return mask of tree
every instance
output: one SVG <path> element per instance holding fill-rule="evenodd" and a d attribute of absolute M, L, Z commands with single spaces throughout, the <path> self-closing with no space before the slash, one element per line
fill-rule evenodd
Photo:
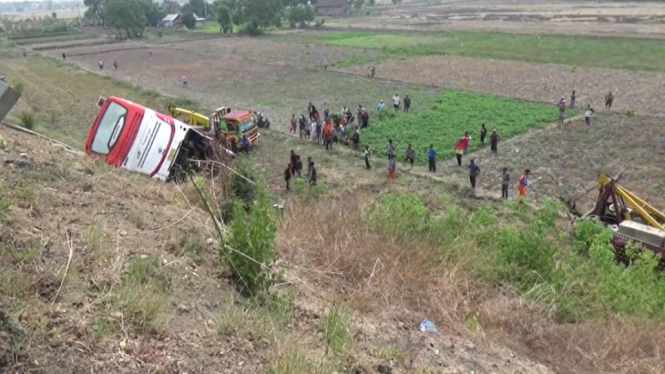
<path fill-rule="evenodd" d="M 282 5 L 281 0 L 239 0 L 238 4 L 242 15 L 242 21 L 247 23 L 250 31 L 255 30 L 264 29 L 271 26 L 279 26 L 281 22 Z"/>
<path fill-rule="evenodd" d="M 192 29 L 195 27 L 196 23 L 196 19 L 193 13 L 189 12 L 182 15 L 182 21 L 184 26 L 188 29 Z"/>
<path fill-rule="evenodd" d="M 147 21 L 143 5 L 137 0 L 107 0 L 105 5 L 106 11 L 106 23 L 120 31 L 124 31 L 127 38 L 132 38 L 141 37 Z"/>
<path fill-rule="evenodd" d="M 395 5 L 399 6 L 402 2 L 402 0 L 392 0 L 392 3 Z"/>
<path fill-rule="evenodd" d="M 366 0 L 354 0 L 352 3 L 353 7 L 358 10 L 361 9 L 364 4 L 364 1 Z"/>
<path fill-rule="evenodd" d="M 51 15 L 53 20 L 56 20 L 57 18 L 57 14 L 56 12 L 52 12 Z"/>
<path fill-rule="evenodd" d="M 309 25 L 315 18 L 315 13 L 313 7 L 309 5 L 298 4 L 290 9 L 287 17 L 292 28 L 293 27 L 305 27 Z"/>
<path fill-rule="evenodd" d="M 159 26 L 162 19 L 168 14 L 165 8 L 161 5 L 156 3 L 151 0 L 140 0 L 142 6 L 146 17 L 146 25 L 153 27 Z"/>
<path fill-rule="evenodd" d="M 232 31 L 231 11 L 225 4 L 220 3 L 214 8 L 215 12 L 217 21 L 220 25 L 224 31 L 225 35 L 230 28 Z"/>
<path fill-rule="evenodd" d="M 106 21 L 106 6 L 107 0 L 84 0 L 84 5 L 88 7 L 84 15 L 89 18 L 93 18 L 101 22 L 102 26 L 104 26 Z"/>
<path fill-rule="evenodd" d="M 165 10 L 167 14 L 174 14 L 180 12 L 181 8 L 180 4 L 178 2 L 170 0 L 165 0 L 162 5 L 163 9 Z"/>
<path fill-rule="evenodd" d="M 189 0 L 189 2 L 188 2 L 191 12 L 195 13 L 198 17 L 203 17 L 207 15 L 207 9 L 206 11 L 207 5 L 205 1 L 206 0 Z"/>
<path fill-rule="evenodd" d="M 368 2 L 370 6 L 375 6 L 376 2 L 376 0 L 369 0 Z"/>

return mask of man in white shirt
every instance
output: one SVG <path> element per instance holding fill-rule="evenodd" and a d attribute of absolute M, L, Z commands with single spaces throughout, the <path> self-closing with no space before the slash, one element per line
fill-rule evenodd
<path fill-rule="evenodd" d="M 399 111 L 400 105 L 400 98 L 398 94 L 395 94 L 392 99 L 393 103 L 394 109 L 396 112 Z"/>

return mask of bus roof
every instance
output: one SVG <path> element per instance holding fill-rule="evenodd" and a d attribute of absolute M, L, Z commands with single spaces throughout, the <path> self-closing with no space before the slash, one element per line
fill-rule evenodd
<path fill-rule="evenodd" d="M 247 117 L 248 116 L 252 115 L 252 111 L 248 110 L 241 109 L 237 110 L 233 110 L 229 113 L 224 116 L 223 119 L 226 120 L 238 121 Z"/>

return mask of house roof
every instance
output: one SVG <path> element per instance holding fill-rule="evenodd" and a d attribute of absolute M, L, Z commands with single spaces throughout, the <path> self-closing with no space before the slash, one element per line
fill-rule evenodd
<path fill-rule="evenodd" d="M 174 21 L 181 15 L 177 14 L 168 14 L 168 15 L 164 17 L 162 21 L 166 22 L 170 21 Z"/>
<path fill-rule="evenodd" d="M 192 13 L 196 21 L 205 21 L 205 18 L 201 17 L 199 17 L 196 13 Z"/>
<path fill-rule="evenodd" d="M 350 5 L 348 1 L 346 0 L 319 0 L 316 5 L 317 8 L 329 8 L 342 7 L 346 7 Z"/>

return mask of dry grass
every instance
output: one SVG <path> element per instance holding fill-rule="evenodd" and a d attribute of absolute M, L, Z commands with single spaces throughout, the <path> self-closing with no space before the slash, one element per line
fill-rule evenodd
<path fill-rule="evenodd" d="M 447 260 L 441 261 L 441 252 L 452 252 L 454 248 L 442 248 L 425 236 L 419 239 L 412 236 L 406 241 L 394 240 L 399 235 L 381 235 L 365 217 L 369 199 L 359 198 L 302 203 L 294 202 L 288 206 L 286 216 L 278 233 L 278 242 L 285 257 L 307 271 L 308 276 L 342 294 L 346 294 L 349 302 L 356 310 L 416 324 L 422 316 L 432 316 L 439 329 L 460 336 L 470 337 L 481 344 L 490 344 L 489 336 L 503 336 L 505 343 L 518 352 L 533 356 L 562 373 L 662 373 L 665 368 L 659 348 L 665 343 L 665 328 L 660 324 L 618 319 L 579 324 L 558 324 L 549 310 L 511 294 L 500 291 L 471 278 L 470 274 L 462 271 L 477 252 L 462 242 L 456 250 L 469 253 L 469 257 L 448 256 Z"/>

